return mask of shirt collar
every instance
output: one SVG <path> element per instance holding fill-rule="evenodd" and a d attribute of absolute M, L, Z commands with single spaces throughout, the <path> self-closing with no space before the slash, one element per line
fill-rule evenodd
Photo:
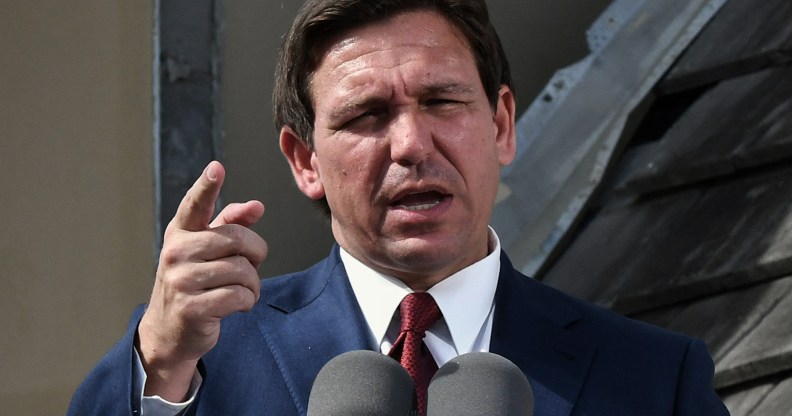
<path fill-rule="evenodd" d="M 450 276 L 428 290 L 439 306 L 456 348 L 459 353 L 469 352 L 488 316 L 492 307 L 500 269 L 500 242 L 495 232 L 490 227 L 490 252 L 485 258 Z M 340 254 L 350 282 L 363 314 L 377 343 L 381 344 L 395 312 L 403 298 L 413 291 L 397 278 L 377 272 L 356 259 L 342 248 Z"/>

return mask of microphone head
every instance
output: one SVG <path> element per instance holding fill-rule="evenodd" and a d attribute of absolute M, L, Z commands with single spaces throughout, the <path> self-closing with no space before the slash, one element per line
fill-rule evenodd
<path fill-rule="evenodd" d="M 534 399 L 531 387 L 525 375 L 515 364 L 503 357 L 492 353 L 476 352 L 457 356 L 442 366 L 433 377 L 428 388 L 427 416 L 486 415 L 519 416 L 532 416 L 534 411 Z"/>
<path fill-rule="evenodd" d="M 314 382 L 309 398 L 307 416 L 364 416 L 372 415 L 395 416 L 405 416 L 410 415 L 414 405 L 415 389 L 413 380 L 400 364 L 392 358 L 377 352 L 360 350 L 344 353 L 332 359 L 321 369 Z"/>

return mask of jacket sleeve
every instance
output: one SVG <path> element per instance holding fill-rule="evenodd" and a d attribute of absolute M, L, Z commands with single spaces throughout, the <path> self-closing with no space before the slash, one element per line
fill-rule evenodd
<path fill-rule="evenodd" d="M 88 375 L 73 395 L 67 414 L 71 416 L 104 415 L 140 415 L 140 404 L 133 399 L 133 387 L 132 372 L 133 352 L 138 323 L 144 311 L 144 307 L 140 305 L 134 312 L 126 332 L 120 341 L 114 345 L 111 349 Z"/>
<path fill-rule="evenodd" d="M 675 415 L 680 416 L 718 416 L 723 415 L 728 416 L 729 412 L 713 388 L 714 365 L 706 346 L 702 340 L 695 339 L 690 342 L 680 373 L 678 386 Z"/>

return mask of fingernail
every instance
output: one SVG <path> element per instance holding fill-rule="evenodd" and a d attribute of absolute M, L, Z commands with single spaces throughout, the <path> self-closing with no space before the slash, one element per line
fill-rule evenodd
<path fill-rule="evenodd" d="M 205 169 L 205 173 L 208 179 L 214 181 L 217 177 L 215 169 L 213 164 L 209 164 Z"/>

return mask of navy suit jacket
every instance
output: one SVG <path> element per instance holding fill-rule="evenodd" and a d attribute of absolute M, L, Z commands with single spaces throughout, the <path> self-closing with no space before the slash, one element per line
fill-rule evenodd
<path fill-rule="evenodd" d="M 490 350 L 511 360 L 527 375 L 534 391 L 536 416 L 597 415 L 728 415 L 726 409 L 712 388 L 713 363 L 702 341 L 628 319 L 573 298 L 527 277 L 514 270 L 506 255 L 502 253 Z M 215 348 L 202 359 L 201 365 L 204 381 L 187 414 L 206 415 L 305 415 L 312 382 L 323 365 L 335 356 L 350 350 L 377 349 L 358 305 L 335 247 L 330 256 L 306 271 L 262 281 L 261 298 L 251 312 L 232 315 L 223 321 L 220 338 Z M 135 313 L 125 336 L 92 371 L 74 395 L 69 411 L 69 415 L 112 415 L 137 414 L 139 404 L 133 399 L 131 375 L 135 332 L 143 308 Z"/>

